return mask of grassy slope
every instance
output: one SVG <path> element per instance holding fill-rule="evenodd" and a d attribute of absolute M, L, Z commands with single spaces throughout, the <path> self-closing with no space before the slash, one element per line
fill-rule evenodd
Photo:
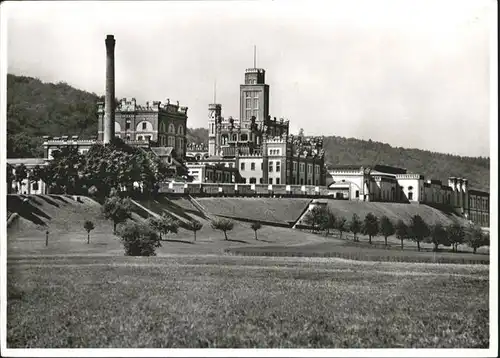
<path fill-rule="evenodd" d="M 341 347 L 345 348 L 368 347 L 441 347 L 456 348 L 487 347 L 489 343 L 488 312 L 488 271 L 485 267 L 409 264 L 365 263 L 331 259 L 203 257 L 184 256 L 164 258 L 95 257 L 9 260 L 8 271 L 7 343 L 9 347 L 149 347 Z"/>
<path fill-rule="evenodd" d="M 444 225 L 448 225 L 454 222 L 462 220 L 457 215 L 440 210 L 427 205 L 419 204 L 386 203 L 376 202 L 363 202 L 336 200 L 327 200 L 329 207 L 336 216 L 342 216 L 349 220 L 351 219 L 353 214 L 356 213 L 363 220 L 366 215 L 371 212 L 380 219 L 384 215 L 395 222 L 400 219 L 408 223 L 413 215 L 419 215 L 429 224 L 434 224 L 438 222 Z"/>
<path fill-rule="evenodd" d="M 230 217 L 254 220 L 284 224 L 294 223 L 301 215 L 311 201 L 311 199 L 263 198 L 197 198 L 196 200 L 207 210 L 211 213 Z"/>
<path fill-rule="evenodd" d="M 112 223 L 101 216 L 100 204 L 88 198 L 82 198 L 83 204 L 62 196 L 31 196 L 31 202 L 21 211 L 20 196 L 8 195 L 8 209 L 13 212 L 20 212 L 21 216 L 8 231 L 8 257 L 23 255 L 77 255 L 81 254 L 104 255 L 123 255 L 123 249 L 118 238 L 112 234 Z M 181 228 L 177 234 L 169 234 L 162 247 L 157 250 L 158 255 L 179 254 L 219 254 L 228 248 L 256 245 L 295 245 L 306 243 L 324 242 L 324 238 L 291 229 L 268 226 L 264 226 L 258 233 L 259 241 L 255 241 L 255 235 L 247 223 L 235 222 L 234 232 L 228 233 L 230 241 L 225 241 L 222 233 L 212 229 L 209 222 L 185 199 L 179 200 L 165 200 L 158 202 L 142 202 L 142 204 L 159 213 L 165 210 L 187 220 L 192 218 L 201 222 L 204 226 L 197 234 L 197 241 L 193 243 L 193 233 Z M 85 220 L 93 220 L 97 228 L 91 233 L 91 244 L 86 244 L 87 234 L 82 227 Z M 133 220 L 141 220 L 148 215 L 137 210 L 133 215 Z M 49 228 L 49 245 L 45 247 L 45 232 Z"/>

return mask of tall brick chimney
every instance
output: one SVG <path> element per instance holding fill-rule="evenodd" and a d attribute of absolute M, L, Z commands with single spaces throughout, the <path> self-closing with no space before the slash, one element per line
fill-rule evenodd
<path fill-rule="evenodd" d="M 104 144 L 108 144 L 114 138 L 115 134 L 114 130 L 115 128 L 115 67 L 114 58 L 115 40 L 113 35 L 107 35 L 105 42 L 106 46 L 106 78 L 105 101 L 104 126 L 104 133 L 103 140 Z"/>

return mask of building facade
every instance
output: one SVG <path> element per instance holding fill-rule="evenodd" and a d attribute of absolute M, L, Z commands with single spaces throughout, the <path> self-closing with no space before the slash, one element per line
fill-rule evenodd
<path fill-rule="evenodd" d="M 289 133 L 289 121 L 282 118 L 278 119 L 269 115 L 269 85 L 265 83 L 265 69 L 252 68 L 245 71 L 244 84 L 240 84 L 240 119 L 222 117 L 222 104 L 209 104 L 208 127 L 209 136 L 207 152 L 191 152 L 198 164 L 214 165 L 219 164 L 229 168 L 237 168 L 244 184 L 289 184 L 325 186 L 326 172 L 324 161 L 323 139 L 319 137 L 295 137 Z"/>
<path fill-rule="evenodd" d="M 46 185 L 41 179 L 33 180 L 32 174 L 34 169 L 37 167 L 42 167 L 47 165 L 47 161 L 42 158 L 7 158 L 7 163 L 10 169 L 13 176 L 15 176 L 16 171 L 16 167 L 22 164 L 26 167 L 27 177 L 20 182 L 14 180 L 8 184 L 7 188 L 8 194 L 45 194 L 46 190 Z"/>
<path fill-rule="evenodd" d="M 463 178 L 449 177 L 447 186 L 438 180 L 426 180 L 422 174 L 408 173 L 405 169 L 384 165 L 366 166 L 352 165 L 333 166 L 329 171 L 327 181 L 330 196 L 340 199 L 365 201 L 415 203 L 447 206 L 451 208 L 458 214 L 482 226 L 489 226 L 489 193 L 477 190 L 469 189 L 468 180 Z"/>
<path fill-rule="evenodd" d="M 186 138 L 187 124 L 187 114 L 188 108 L 179 106 L 179 103 L 172 105 L 168 99 L 164 105 L 160 101 L 146 102 L 146 105 L 138 105 L 133 97 L 131 100 L 123 99 L 117 104 L 115 114 L 114 135 L 127 141 L 148 141 L 155 142 L 155 146 L 168 147 L 172 147 L 181 158 L 185 155 L 187 142 Z M 98 117 L 98 140 L 102 141 L 104 134 L 104 121 L 105 107 L 104 103 L 100 102 L 97 107 Z"/>

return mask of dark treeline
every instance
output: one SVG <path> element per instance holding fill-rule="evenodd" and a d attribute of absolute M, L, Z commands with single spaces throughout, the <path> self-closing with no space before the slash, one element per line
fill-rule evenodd
<path fill-rule="evenodd" d="M 79 135 L 83 138 L 93 137 L 97 132 L 96 103 L 103 98 L 96 94 L 76 89 L 63 82 L 55 84 L 42 82 L 34 78 L 9 74 L 7 80 L 7 156 L 11 158 L 16 157 L 39 157 L 43 155 L 41 145 L 43 136 Z M 439 179 L 446 183 L 448 176 L 464 177 L 468 179 L 471 187 L 482 190 L 489 190 L 489 158 L 479 157 L 465 157 L 422 150 L 393 147 L 385 143 L 333 136 L 325 137 L 326 165 L 361 164 L 372 165 L 376 163 L 403 167 L 412 172 L 424 174 L 427 179 Z M 204 128 L 195 128 L 187 131 L 188 142 L 203 143 L 208 144 L 208 130 Z"/>

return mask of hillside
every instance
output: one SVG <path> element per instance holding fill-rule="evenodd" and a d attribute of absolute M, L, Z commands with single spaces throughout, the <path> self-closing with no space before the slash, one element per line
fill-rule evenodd
<path fill-rule="evenodd" d="M 7 82 L 7 157 L 36 157 L 42 155 L 42 135 L 60 136 L 64 133 L 78 134 L 83 137 L 94 136 L 97 130 L 96 104 L 100 97 L 96 94 L 76 89 L 64 83 L 44 83 L 37 79 L 9 74 Z M 413 172 L 424 174 L 428 178 L 446 181 L 449 176 L 467 177 L 471 187 L 489 191 L 489 158 L 462 157 L 416 149 L 409 149 L 394 147 L 384 143 L 332 136 L 327 136 L 324 141 L 324 147 L 326 151 L 326 161 L 327 165 L 350 164 L 372 164 L 377 163 L 404 167 Z M 208 130 L 204 128 L 188 129 L 188 142 L 208 143 Z"/>

